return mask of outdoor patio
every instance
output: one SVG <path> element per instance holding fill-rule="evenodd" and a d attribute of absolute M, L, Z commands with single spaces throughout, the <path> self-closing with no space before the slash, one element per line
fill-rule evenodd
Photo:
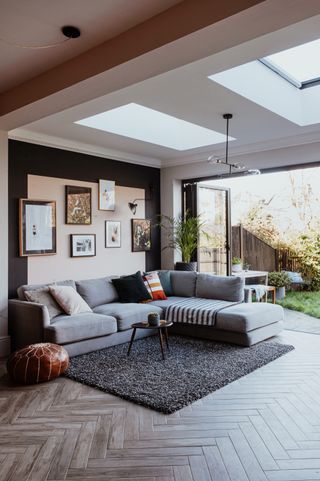
<path fill-rule="evenodd" d="M 311 316 L 303 313 L 289 309 L 285 309 L 285 319 L 284 323 L 285 329 L 292 331 L 296 331 L 308 333 L 316 334 L 320 335 L 320 319 Z"/>

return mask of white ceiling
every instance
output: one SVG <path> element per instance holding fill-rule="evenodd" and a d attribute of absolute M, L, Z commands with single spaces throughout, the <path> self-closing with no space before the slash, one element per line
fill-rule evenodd
<path fill-rule="evenodd" d="M 223 144 L 180 152 L 167 148 L 78 125 L 74 123 L 80 119 L 133 102 L 222 133 L 226 130 L 222 114 L 226 112 L 234 113 L 234 117 L 230 124 L 230 135 L 236 138 L 230 147 L 230 154 L 234 155 L 245 152 L 252 152 L 319 141 L 320 135 L 320 124 L 314 124 L 307 127 L 301 127 L 208 79 L 210 75 L 319 37 L 320 27 L 320 15 L 281 30 L 250 41 L 243 44 L 112 93 L 34 122 L 11 132 L 10 137 L 58 146 L 118 159 L 162 167 L 204 161 L 212 153 L 222 154 L 224 148 Z"/>
<path fill-rule="evenodd" d="M 176 4 L 182 0 L 0 0 L 0 92 L 5 91 L 77 55 L 119 34 Z M 81 37 L 48 49 L 26 49 L 13 46 L 8 44 L 35 45 L 45 45 L 58 42 L 65 39 L 60 30 L 65 25 L 77 26 L 81 31 Z"/>

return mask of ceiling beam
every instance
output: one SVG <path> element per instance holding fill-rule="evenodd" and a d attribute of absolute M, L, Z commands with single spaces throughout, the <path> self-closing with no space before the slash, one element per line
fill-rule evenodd
<path fill-rule="evenodd" d="M 187 35 L 227 18 L 251 7 L 264 2 L 263 0 L 237 0 L 222 2 L 216 2 L 212 0 L 185 0 L 163 12 L 117 36 L 81 54 L 76 57 L 57 66 L 5 92 L 0 95 L 0 117 L 25 106 L 113 68 L 169 43 L 173 42 Z"/>

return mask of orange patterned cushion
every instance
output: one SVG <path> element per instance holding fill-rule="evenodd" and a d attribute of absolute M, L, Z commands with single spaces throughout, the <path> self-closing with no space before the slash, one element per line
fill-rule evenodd
<path fill-rule="evenodd" d="M 146 278 L 146 276 L 143 276 L 143 281 L 146 288 L 150 296 L 150 298 L 152 298 L 152 294 L 151 289 Z M 152 300 L 152 299 L 148 300 L 146 301 L 149 302 Z"/>
<path fill-rule="evenodd" d="M 153 300 L 163 300 L 167 299 L 167 298 L 163 289 L 158 275 L 157 272 L 152 272 L 145 275 L 145 279 L 147 282 L 151 291 L 151 293 Z"/>

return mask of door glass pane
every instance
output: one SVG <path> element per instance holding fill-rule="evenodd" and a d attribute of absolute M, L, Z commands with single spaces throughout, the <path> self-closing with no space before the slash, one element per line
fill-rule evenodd
<path fill-rule="evenodd" d="M 198 185 L 198 214 L 201 214 L 201 220 L 205 222 L 204 231 L 211 237 L 208 240 L 204 234 L 200 235 L 198 254 L 198 270 L 201 272 L 209 272 L 218 275 L 227 275 L 228 271 L 228 224 L 228 211 L 227 207 L 228 197 L 228 190 L 218 189 L 207 186 Z"/>

